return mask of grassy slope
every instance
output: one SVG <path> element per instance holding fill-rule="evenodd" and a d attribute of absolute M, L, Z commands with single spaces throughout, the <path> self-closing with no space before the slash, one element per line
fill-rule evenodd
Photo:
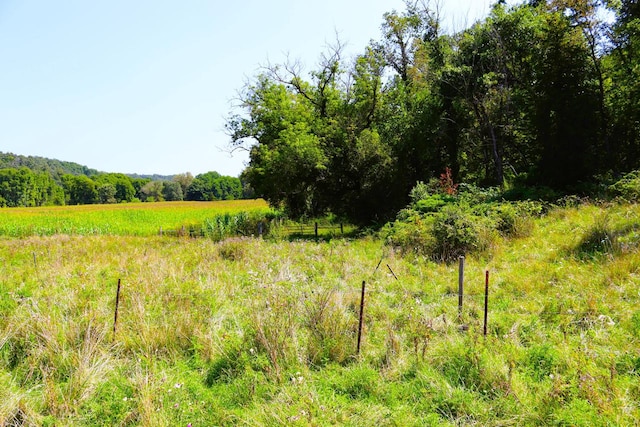
<path fill-rule="evenodd" d="M 610 255 L 578 250 L 583 238 L 603 223 L 604 207 L 556 210 L 538 222 L 531 237 L 500 242 L 490 252 L 467 259 L 467 298 L 463 317 L 470 330 L 460 333 L 457 322 L 457 268 L 395 253 L 375 240 L 278 243 L 238 238 L 218 244 L 203 240 L 144 237 L 88 237 L 58 236 L 0 240 L 0 385 L 0 423 L 15 417 L 46 425 L 283 425 L 633 425 L 640 417 L 640 252 L 628 248 Z M 634 230 L 640 216 L 640 206 L 609 207 L 607 224 L 613 231 Z M 363 349 L 360 359 L 354 357 L 361 280 L 368 281 Z M 481 337 L 484 268 L 492 271 L 488 338 Z M 123 284 L 117 334 L 112 333 L 115 290 L 118 277 Z M 396 282 L 387 264 L 400 279 Z"/>

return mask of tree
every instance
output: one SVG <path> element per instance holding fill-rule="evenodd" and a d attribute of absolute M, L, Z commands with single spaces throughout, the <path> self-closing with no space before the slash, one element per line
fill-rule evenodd
<path fill-rule="evenodd" d="M 64 196 L 62 188 L 57 185 L 48 173 L 42 172 L 34 172 L 25 167 L 17 169 L 13 168 L 0 169 L 0 207 L 27 207 L 49 205 L 60 205 L 64 204 Z"/>
<path fill-rule="evenodd" d="M 198 175 L 193 179 L 186 192 L 186 200 L 202 201 L 227 200 L 239 199 L 243 198 L 243 189 L 241 180 L 238 178 L 223 176 L 213 171 Z"/>
<path fill-rule="evenodd" d="M 117 202 L 116 195 L 116 187 L 112 184 L 101 184 L 97 186 L 98 198 L 99 203 L 104 204 L 112 204 Z"/>
<path fill-rule="evenodd" d="M 141 201 L 145 199 L 146 195 L 141 192 L 142 188 L 152 180 L 148 178 L 132 178 L 131 181 L 132 185 L 134 189 L 135 193 L 134 197 Z"/>
<path fill-rule="evenodd" d="M 157 202 L 164 201 L 163 189 L 164 185 L 162 181 L 149 181 L 140 189 L 140 193 L 142 197 L 141 200 L 147 202 Z"/>
<path fill-rule="evenodd" d="M 407 1 L 407 11 L 385 13 L 381 40 L 373 43 L 349 65 L 341 57 L 339 43 L 322 56 L 317 68 L 304 76 L 300 63 L 287 61 L 282 65 L 269 65 L 241 92 L 241 114 L 233 115 L 227 124 L 232 147 L 250 151 L 250 162 L 241 179 L 273 205 L 285 207 L 292 216 L 317 215 L 331 212 L 361 224 L 386 218 L 407 202 L 406 196 L 417 181 L 427 181 L 449 170 L 453 181 L 497 186 L 512 180 L 566 189 L 591 179 L 596 174 L 635 168 L 640 160 L 640 69 L 637 65 L 640 52 L 640 22 L 637 0 L 620 0 L 610 45 L 606 26 L 598 18 L 598 8 L 615 0 L 529 0 L 512 7 L 496 1 L 488 18 L 457 34 L 441 34 L 438 10 L 425 1 Z M 196 178 L 190 190 L 193 197 L 206 197 L 208 185 Z"/>
<path fill-rule="evenodd" d="M 181 187 L 181 190 L 184 195 L 186 195 L 188 189 L 192 182 L 193 182 L 194 178 L 190 172 L 186 172 L 185 174 L 180 174 L 176 175 L 171 179 L 175 182 L 178 182 Z"/>
<path fill-rule="evenodd" d="M 255 84 L 246 88 L 242 106 L 249 112 L 249 117 L 231 123 L 232 143 L 237 146 L 244 143 L 248 139 L 258 142 L 250 148 L 250 163 L 243 175 L 251 184 L 258 194 L 276 206 L 285 205 L 294 216 L 318 213 L 318 206 L 314 206 L 316 185 L 326 167 L 326 158 L 322 149 L 320 139 L 312 129 L 314 113 L 321 115 L 327 113 L 327 104 L 322 100 L 317 100 L 314 91 L 309 84 L 293 75 L 289 88 L 278 81 L 279 77 L 260 75 Z M 327 90 L 321 85 L 321 91 Z"/>
<path fill-rule="evenodd" d="M 82 204 L 95 204 L 99 199 L 96 183 L 88 177 L 83 175 L 78 175 L 64 174 L 62 177 L 67 204 L 73 205 Z"/>
<path fill-rule="evenodd" d="M 612 170 L 617 173 L 627 171 L 637 167 L 640 162 L 640 69 L 638 65 L 640 61 L 640 3 L 636 0 L 621 0 L 615 8 L 617 20 L 613 27 L 612 51 L 605 61 L 605 67 L 612 82 L 608 83 L 607 102 L 611 119 L 610 151 L 612 156 Z"/>
<path fill-rule="evenodd" d="M 175 181 L 164 181 L 162 187 L 162 196 L 164 200 L 169 201 L 182 201 L 183 197 L 182 188 L 179 182 Z"/>
<path fill-rule="evenodd" d="M 114 198 L 116 202 L 120 203 L 123 202 L 131 202 L 136 194 L 136 190 L 133 184 L 132 179 L 125 175 L 120 173 L 107 173 L 94 176 L 94 181 L 98 184 L 108 184 L 113 186 L 115 190 Z"/>

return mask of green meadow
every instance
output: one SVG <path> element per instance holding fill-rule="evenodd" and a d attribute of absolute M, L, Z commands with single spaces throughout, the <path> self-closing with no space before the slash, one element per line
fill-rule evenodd
<path fill-rule="evenodd" d="M 21 237 L 36 235 L 44 236 L 57 234 L 86 235 L 152 236 L 160 233 L 161 228 L 166 231 L 176 231 L 182 227 L 202 223 L 206 220 L 222 214 L 234 214 L 240 212 L 254 212 L 265 213 L 271 210 L 263 200 L 240 200 L 236 201 L 124 203 L 119 204 L 63 206 L 28 208 L 14 208 L 0 209 L 0 236 Z"/>
<path fill-rule="evenodd" d="M 585 205 L 552 208 L 532 222 L 525 237 L 494 238 L 488 247 L 466 257 L 464 310 L 458 314 L 458 263 L 437 263 L 414 252 L 403 252 L 375 235 L 318 241 L 241 237 L 219 240 L 157 236 L 158 226 L 177 227 L 205 213 L 171 203 L 162 214 L 143 209 L 115 223 L 123 230 L 139 215 L 140 232 L 87 233 L 68 231 L 31 233 L 2 231 L 0 250 L 0 425 L 139 426 L 264 426 L 297 425 L 400 426 L 521 425 L 594 426 L 637 425 L 640 418 L 640 254 L 637 249 L 640 211 L 638 204 Z M 37 210 L 0 210 L 17 229 L 26 230 L 48 217 Z M 125 215 L 117 209 L 108 213 L 87 209 L 74 211 L 94 221 L 90 227 L 107 227 L 96 219 Z M 361 350 L 356 354 L 362 281 L 366 284 Z M 485 273 L 490 272 L 487 336 L 483 335 Z M 121 283 L 117 324 L 114 320 L 117 282 Z M 163 215 L 174 219 L 155 222 Z"/>

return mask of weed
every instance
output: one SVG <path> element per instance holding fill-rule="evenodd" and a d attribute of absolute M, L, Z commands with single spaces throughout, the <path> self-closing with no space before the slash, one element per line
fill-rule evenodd
<path fill-rule="evenodd" d="M 332 362 L 341 364 L 345 362 L 353 355 L 354 349 L 353 345 L 355 333 L 354 328 L 356 322 L 352 315 L 347 309 L 343 295 L 335 290 L 330 289 L 313 293 L 305 302 L 306 324 L 309 334 L 307 345 L 308 360 L 314 366 L 322 366 Z"/>
<path fill-rule="evenodd" d="M 557 353 L 555 349 L 548 345 L 537 345 L 528 349 L 527 352 L 524 364 L 526 372 L 534 379 L 539 382 L 552 378 L 555 371 L 555 367 L 557 363 Z"/>
<path fill-rule="evenodd" d="M 240 261 L 246 256 L 247 252 L 247 245 L 248 243 L 246 238 L 229 238 L 220 243 L 218 248 L 218 252 L 221 258 L 225 260 L 232 261 Z"/>

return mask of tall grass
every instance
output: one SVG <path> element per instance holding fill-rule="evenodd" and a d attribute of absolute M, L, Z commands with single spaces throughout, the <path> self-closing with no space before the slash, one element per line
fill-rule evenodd
<path fill-rule="evenodd" d="M 638 205 L 572 207 L 550 211 L 523 237 L 500 238 L 490 250 L 467 257 L 463 332 L 457 317 L 457 266 L 433 262 L 428 255 L 400 254 L 377 239 L 282 242 L 247 237 L 222 240 L 123 236 L 38 236 L 0 241 L 0 425 L 418 425 L 634 425 L 640 417 L 640 352 L 640 296 L 637 289 L 640 260 L 635 232 L 640 212 Z M 606 228 L 627 244 L 626 249 L 602 256 L 583 256 L 580 247 L 607 212 Z M 362 350 L 359 356 L 355 353 L 361 281 L 367 282 Z M 484 269 L 491 270 L 489 334 L 482 337 Z M 123 280 L 117 334 L 111 332 L 117 279 Z"/>

